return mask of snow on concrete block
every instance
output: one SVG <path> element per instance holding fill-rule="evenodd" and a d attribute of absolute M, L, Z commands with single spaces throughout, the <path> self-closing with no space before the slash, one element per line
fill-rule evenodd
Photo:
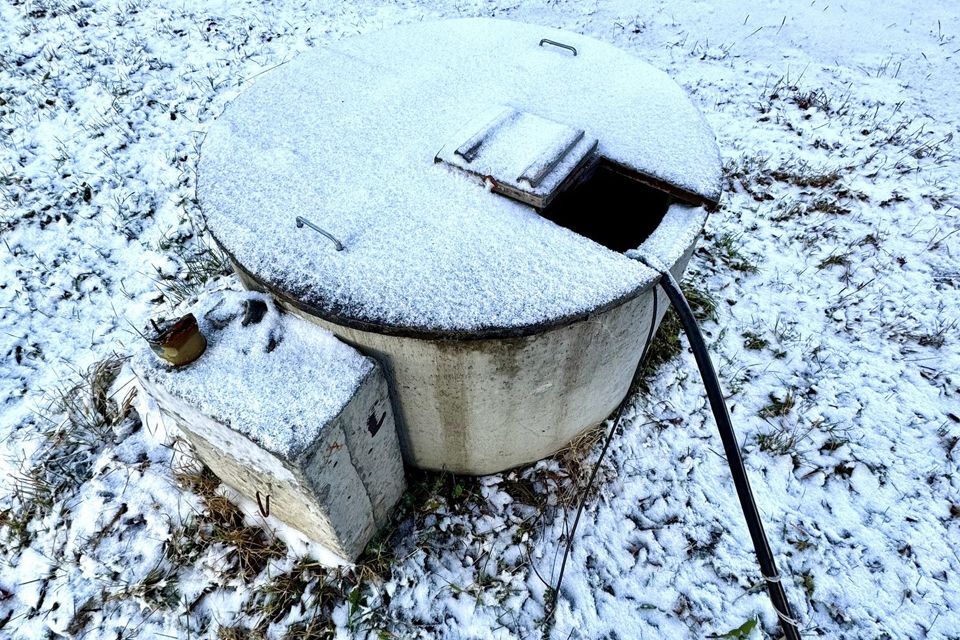
<path fill-rule="evenodd" d="M 192 444 L 199 458 L 230 487 L 265 506 L 269 495 L 269 513 L 347 560 L 354 560 L 387 518 L 405 488 L 402 460 L 387 386 L 379 366 L 319 327 L 279 311 L 268 296 L 230 291 L 203 299 L 192 309 L 208 342 L 207 352 L 194 363 L 174 369 L 145 348 L 130 361 L 143 392 L 156 403 L 167 431 L 175 431 Z"/>

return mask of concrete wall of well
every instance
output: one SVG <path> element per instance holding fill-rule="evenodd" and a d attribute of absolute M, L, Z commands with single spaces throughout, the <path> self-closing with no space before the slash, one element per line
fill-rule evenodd
<path fill-rule="evenodd" d="M 384 334 L 343 326 L 305 312 L 278 296 L 279 302 L 289 311 L 323 327 L 381 363 L 390 385 L 396 413 L 398 433 L 407 463 L 420 468 L 478 475 L 493 473 L 534 461 L 556 452 L 583 431 L 604 421 L 628 392 L 651 322 L 659 323 L 669 304 L 664 294 L 653 287 L 618 305 L 581 320 L 523 337 L 480 339 L 429 339 Z M 681 278 L 696 244 L 692 242 L 670 267 L 675 277 Z M 262 289 L 262 285 L 237 269 L 247 287 Z M 659 295 L 657 317 L 653 318 L 653 294 Z"/>

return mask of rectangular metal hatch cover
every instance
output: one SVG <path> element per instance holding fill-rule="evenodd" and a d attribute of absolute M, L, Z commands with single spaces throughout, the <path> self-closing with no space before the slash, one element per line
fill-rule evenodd
<path fill-rule="evenodd" d="M 595 159 L 598 141 L 580 129 L 507 106 L 498 106 L 482 113 L 459 132 L 456 137 L 442 148 L 435 158 L 435 162 L 442 162 L 490 182 L 494 191 L 541 209 L 545 208 L 554 197 L 570 184 Z"/>

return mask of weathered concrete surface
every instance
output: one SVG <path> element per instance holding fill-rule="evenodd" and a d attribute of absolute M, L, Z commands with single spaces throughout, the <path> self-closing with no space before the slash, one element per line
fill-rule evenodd
<path fill-rule="evenodd" d="M 177 429 L 193 448 L 198 458 L 212 470 L 222 481 L 253 501 L 259 492 L 262 502 L 270 495 L 270 514 L 300 531 L 346 560 L 351 560 L 359 554 L 376 529 L 370 501 L 345 445 L 345 436 L 338 427 L 325 428 L 316 444 L 317 454 L 307 464 L 308 469 L 299 468 L 297 462 L 286 461 L 264 449 L 241 434 L 207 417 L 150 382 L 144 381 L 141 387 L 156 401 L 165 419 L 172 420 Z"/>
<path fill-rule="evenodd" d="M 270 497 L 269 514 L 300 531 L 348 562 L 355 559 L 380 527 L 388 520 L 391 510 L 405 489 L 404 473 L 393 413 L 385 380 L 379 365 L 368 368 L 339 412 L 310 433 L 316 435 L 303 446 L 288 449 L 257 440 L 258 429 L 245 428 L 236 422 L 238 413 L 223 405 L 231 395 L 246 406 L 243 413 L 254 424 L 263 417 L 256 414 L 257 401 L 244 394 L 288 398 L 300 416 L 311 416 L 309 397 L 291 395 L 291 363 L 278 361 L 293 355 L 279 348 L 267 353 L 255 345 L 245 345 L 245 356 L 276 374 L 260 381 L 256 388 L 236 388 L 235 394 L 217 395 L 212 385 L 222 385 L 225 380 L 192 373 L 190 367 L 171 369 L 147 353 L 133 358 L 132 366 L 139 379 L 141 391 L 154 400 L 168 429 L 171 425 L 191 444 L 200 460 L 228 485 L 254 502 Z M 230 340 L 211 340 L 210 351 L 201 358 L 217 358 L 217 349 L 238 348 Z M 322 385 L 326 382 L 316 369 L 310 371 L 312 385 Z M 222 398 L 200 410 L 196 398 Z M 286 323 L 303 323 L 292 316 L 282 316 L 281 327 Z M 297 339 L 289 330 L 284 341 Z M 242 377 L 233 382 L 242 385 Z"/>
<path fill-rule="evenodd" d="M 349 457 L 361 481 L 371 508 L 374 523 L 378 529 L 386 523 L 393 507 L 399 499 L 405 487 L 403 462 L 399 447 L 395 417 L 389 395 L 387 382 L 378 367 L 359 388 L 351 401 L 330 425 L 340 430 L 344 435 L 344 441 L 349 452 Z M 328 466 L 318 447 L 309 461 L 304 460 L 304 467 L 308 472 L 312 483 L 316 485 Z"/>
<path fill-rule="evenodd" d="M 658 289 L 657 318 L 653 318 L 653 286 L 621 304 L 581 320 L 522 337 L 487 339 L 426 339 L 373 332 L 342 326 L 309 313 L 279 292 L 271 291 L 286 309 L 325 328 L 382 364 L 391 385 L 401 441 L 407 462 L 416 467 L 479 475 L 492 473 L 538 460 L 559 450 L 580 433 L 606 419 L 627 393 L 652 322 L 659 323 L 670 302 Z M 662 232 L 653 234 L 646 249 L 670 268 L 679 280 L 692 254 L 706 215 L 677 211 Z M 262 285 L 235 264 L 244 286 L 262 291 Z"/>

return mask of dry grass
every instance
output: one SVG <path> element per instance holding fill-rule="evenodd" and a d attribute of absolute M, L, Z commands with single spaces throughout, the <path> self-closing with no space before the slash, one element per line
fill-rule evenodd
<path fill-rule="evenodd" d="M 578 502 L 582 499 L 583 491 L 592 489 L 587 484 L 595 463 L 589 463 L 593 453 L 604 439 L 609 428 L 605 422 L 580 434 L 552 457 L 558 464 L 565 478 L 557 483 L 557 502 L 567 510 L 575 508 Z"/>
<path fill-rule="evenodd" d="M 710 256 L 718 258 L 726 268 L 748 274 L 757 273 L 758 269 L 753 260 L 741 251 L 741 235 L 726 232 L 715 238 L 707 238 L 714 240 L 712 250 L 708 252 Z"/>
<path fill-rule="evenodd" d="M 774 214 L 770 218 L 771 222 L 781 223 L 801 217 L 815 214 L 838 215 L 845 215 L 850 213 L 850 208 L 843 204 L 843 200 L 834 194 L 815 196 L 811 198 L 807 197 L 779 202 Z"/>
<path fill-rule="evenodd" d="M 167 307 L 172 308 L 196 296 L 207 282 L 215 278 L 232 273 L 232 266 L 227 256 L 211 242 L 206 240 L 202 234 L 191 242 L 182 244 L 176 241 L 161 242 L 161 249 L 169 252 L 179 267 L 175 275 L 165 274 L 158 270 L 154 281 L 162 296 L 161 302 L 166 303 Z"/>
<path fill-rule="evenodd" d="M 298 623 L 289 627 L 283 638 L 285 640 L 330 640 L 335 637 L 335 633 L 329 621 L 320 619 L 316 617 L 306 622 Z"/>
<path fill-rule="evenodd" d="M 831 254 L 820 261 L 817 265 L 817 270 L 822 270 L 834 266 L 848 267 L 851 263 L 849 256 L 842 254 Z"/>
<path fill-rule="evenodd" d="M 178 578 L 178 568 L 158 566 L 149 572 L 142 580 L 124 587 L 107 595 L 107 600 L 122 600 L 133 599 L 140 603 L 143 608 L 153 611 L 172 610 L 180 603 L 181 597 Z"/>
<path fill-rule="evenodd" d="M 59 428 L 49 433 L 54 446 L 67 443 L 91 446 L 97 446 L 112 437 L 112 430 L 130 409 L 130 397 L 124 398 L 121 406 L 108 393 L 123 364 L 123 358 L 109 358 L 93 365 L 82 375 L 80 380 L 65 388 L 55 392 L 52 405 L 52 413 L 66 416 Z"/>
<path fill-rule="evenodd" d="M 302 559 L 289 571 L 280 574 L 256 590 L 247 604 L 247 612 L 261 619 L 263 626 L 279 623 L 285 619 L 295 607 L 299 607 L 309 587 L 316 582 L 322 581 L 326 571 L 318 564 L 307 559 Z"/>
<path fill-rule="evenodd" d="M 759 351 L 769 346 L 769 341 L 765 338 L 757 333 L 752 331 L 744 331 L 741 335 L 744 339 L 743 346 L 749 350 Z"/>
<path fill-rule="evenodd" d="M 806 434 L 790 430 L 777 430 L 770 433 L 761 433 L 756 436 L 757 445 L 761 450 L 774 455 L 782 455 L 793 454 L 797 452 L 798 446 Z"/>
<path fill-rule="evenodd" d="M 263 640 L 265 636 L 261 632 L 238 626 L 222 626 L 218 628 L 216 636 L 217 640 Z"/>
<path fill-rule="evenodd" d="M 203 511 L 184 524 L 178 534 L 167 541 L 167 556 L 174 565 L 182 564 L 184 560 L 195 557 L 213 545 L 221 545 L 225 550 L 221 558 L 219 570 L 223 578 L 249 581 L 258 575 L 272 559 L 278 559 L 286 556 L 286 548 L 284 544 L 259 527 L 246 525 L 244 513 L 226 497 L 219 492 L 220 480 L 207 468 L 202 466 L 197 470 L 182 470 L 176 474 L 177 482 L 197 494 L 203 504 Z"/>
<path fill-rule="evenodd" d="M 53 427 L 44 432 L 44 441 L 32 459 L 21 461 L 20 469 L 13 477 L 13 494 L 16 505 L 0 513 L 0 525 L 8 527 L 8 541 L 19 547 L 29 544 L 32 537 L 28 525 L 32 520 L 44 517 L 61 501 L 74 493 L 81 484 L 89 478 L 91 465 L 97 452 L 106 444 L 113 441 L 113 430 L 129 412 L 132 396 L 128 395 L 119 399 L 111 397 L 109 391 L 124 362 L 120 357 L 106 359 L 92 366 L 71 383 L 50 393 L 47 408 L 39 417 Z"/>
<path fill-rule="evenodd" d="M 783 417 L 787 415 L 792 411 L 796 404 L 796 396 L 792 390 L 788 390 L 784 397 L 780 398 L 771 392 L 769 395 L 769 403 L 759 410 L 759 416 L 766 418 Z"/>
<path fill-rule="evenodd" d="M 814 194 L 816 200 L 831 195 L 838 197 L 850 197 L 854 195 L 844 187 L 841 181 L 842 173 L 850 167 L 830 167 L 814 165 L 804 160 L 792 158 L 781 161 L 777 166 L 771 166 L 771 158 L 764 155 L 743 155 L 725 162 L 724 173 L 727 191 L 743 190 L 758 202 L 769 201 L 777 199 L 771 192 L 776 185 L 798 187 L 802 193 Z M 818 206 L 829 208 L 825 201 Z"/>

